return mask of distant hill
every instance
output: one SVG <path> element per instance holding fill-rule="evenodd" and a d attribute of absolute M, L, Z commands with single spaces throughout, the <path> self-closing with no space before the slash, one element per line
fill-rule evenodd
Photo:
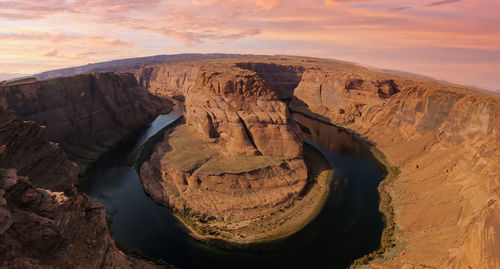
<path fill-rule="evenodd" d="M 60 69 L 48 71 L 33 75 L 39 80 L 43 80 L 58 77 L 72 76 L 73 75 L 92 72 L 99 71 L 106 71 L 122 65 L 137 65 L 139 66 L 146 63 L 150 64 L 156 62 L 160 63 L 166 59 L 177 58 L 175 57 L 198 56 L 202 54 L 181 54 L 177 55 L 162 55 L 143 57 L 123 59 L 97 63 L 87 64 L 88 65 Z"/>
<path fill-rule="evenodd" d="M 150 65 L 153 64 L 159 64 L 171 61 L 176 61 L 193 60 L 193 56 L 202 60 L 219 58 L 242 57 L 251 57 L 255 55 L 224 54 L 215 53 L 213 54 L 189 53 L 187 54 L 165 55 L 161 55 L 115 60 L 97 63 L 87 64 L 88 65 L 60 69 L 48 71 L 33 75 L 35 77 L 39 80 L 43 80 L 52 78 L 69 76 L 86 73 L 107 71 L 124 72 L 135 69 L 137 69 L 146 64 Z"/>

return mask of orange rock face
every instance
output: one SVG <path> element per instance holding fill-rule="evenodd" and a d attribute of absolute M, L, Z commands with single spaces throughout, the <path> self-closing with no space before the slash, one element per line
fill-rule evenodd
<path fill-rule="evenodd" d="M 319 69 L 307 70 L 295 92 L 295 107 L 343 126 L 356 132 L 379 148 L 393 163 L 401 168 L 402 174 L 389 188 L 392 198 L 396 216 L 396 226 L 403 231 L 397 238 L 407 244 L 402 254 L 377 266 L 399 267 L 405 264 L 420 266 L 460 268 L 500 268 L 500 256 L 493 250 L 500 248 L 499 228 L 500 224 L 498 201 L 500 185 L 499 167 L 500 163 L 499 143 L 500 139 L 500 99 L 496 97 L 430 81 L 413 80 L 356 67 L 351 72 L 326 65 Z"/>
<path fill-rule="evenodd" d="M 331 121 L 357 133 L 380 149 L 393 164 L 400 167 L 402 173 L 399 179 L 388 186 L 395 212 L 396 227 L 401 231 L 396 238 L 405 245 L 404 250 L 382 262 L 372 263 L 373 267 L 390 268 L 420 266 L 462 268 L 469 266 L 473 268 L 500 268 L 500 256 L 494 252 L 500 248 L 498 199 L 500 186 L 499 171 L 500 113 L 498 97 L 469 90 L 451 85 L 435 82 L 427 78 L 372 70 L 348 63 L 324 61 L 316 59 L 287 57 L 271 58 L 237 59 L 224 63 L 253 71 L 275 89 L 286 88 L 281 80 L 297 81 L 292 78 L 299 76 L 298 87 L 280 92 L 295 95 L 291 106 L 322 120 Z M 193 96 L 189 102 L 195 104 L 187 116 L 193 126 L 209 137 L 220 139 L 236 154 L 238 150 L 255 154 L 258 147 L 253 147 L 245 137 L 242 126 L 230 128 L 235 131 L 231 136 L 226 136 L 229 124 L 238 126 L 238 121 L 244 122 L 245 116 L 240 118 L 231 113 L 224 113 L 234 101 L 223 102 L 226 98 L 217 99 Z M 175 85 L 180 85 L 184 92 L 195 89 L 196 76 L 177 66 L 158 66 L 154 68 L 177 69 Z M 149 88 L 150 93 L 172 95 L 168 93 L 175 87 L 170 86 L 154 92 L 162 87 Z M 226 89 L 225 82 L 211 79 L 213 90 Z M 185 65 L 196 69 L 196 75 L 204 64 L 193 62 Z M 253 105 L 250 111 L 261 111 Z M 253 118 L 260 118 L 256 112 Z M 226 117 L 227 121 L 217 122 Z"/>
<path fill-rule="evenodd" d="M 106 150 L 109 145 L 159 111 L 163 105 L 144 91 L 162 97 L 185 96 L 186 123 L 168 132 L 151 157 L 140 169 L 143 186 L 155 201 L 180 210 L 190 210 L 228 220 L 243 220 L 272 212 L 295 197 L 305 186 L 307 173 L 302 157 L 301 143 L 286 107 L 280 100 L 292 98 L 291 107 L 321 120 L 330 121 L 355 132 L 382 151 L 390 162 L 401 169 L 399 177 L 386 186 L 395 212 L 396 248 L 382 259 L 373 261 L 370 266 L 376 268 L 500 268 L 500 202 L 500 101 L 498 97 L 419 77 L 372 70 L 348 63 L 296 57 L 239 57 L 232 59 L 188 60 L 170 64 L 144 66 L 130 74 L 103 73 L 0 87 L 0 106 L 14 108 L 22 117 L 47 126 L 48 136 L 61 143 L 66 152 L 83 164 Z M 2 173 L 0 183 L 0 266 L 32 267 L 44 262 L 71 268 L 70 256 L 87 267 L 109 263 L 121 266 L 129 262 L 114 247 L 105 228 L 103 211 L 81 196 L 72 194 L 72 176 L 76 171 L 55 144 L 44 144 L 46 133 L 31 123 L 22 123 L 9 114 L 0 113 L 0 168 L 17 168 Z M 28 238 L 49 238 L 49 252 L 44 252 L 40 244 L 28 244 Z M 43 226 L 30 235 L 28 227 L 34 223 Z M 73 240 L 72 228 L 85 239 Z M 27 231 L 20 237 L 14 237 L 14 230 Z M 76 254 L 74 245 L 89 251 Z"/>
<path fill-rule="evenodd" d="M 162 111 L 168 112 L 169 103 L 149 94 L 145 89 L 140 87 L 132 74 L 116 74 L 109 72 L 105 73 L 98 73 L 19 84 L 0 86 L 0 104 L 6 108 L 15 110 L 23 120 L 29 120 L 45 126 L 50 140 L 59 143 L 73 161 L 77 162 L 83 172 L 92 161 L 105 152 L 126 135 L 139 128 L 151 120 Z"/>
<path fill-rule="evenodd" d="M 48 142 L 46 131 L 34 123 L 19 121 L 14 113 L 0 108 L 0 144 L 5 145 L 4 151 L 0 153 L 0 267 L 7 268 L 154 268 L 153 264 L 127 257 L 117 249 L 109 233 L 105 217 L 105 208 L 101 205 L 92 203 L 87 195 L 77 194 L 73 184 L 78 170 L 77 165 L 68 161 L 65 154 L 56 144 Z"/>
<path fill-rule="evenodd" d="M 55 191 L 63 191 L 74 192 L 73 181 L 76 179 L 79 169 L 75 163 L 69 161 L 64 151 L 55 143 L 49 143 L 46 128 L 42 128 L 33 122 L 23 122 L 11 111 L 0 110 L 0 144 L 3 145 L 3 152 L 0 152 L 0 167 L 6 168 L 10 168 L 14 167 L 18 169 L 18 174 L 32 178 L 31 183 L 37 187 L 48 189 Z"/>
<path fill-rule="evenodd" d="M 158 147 L 150 162 L 145 163 L 141 169 L 141 178 L 146 191 L 158 202 L 180 210 L 188 208 L 194 212 L 221 218 L 239 219 L 252 218 L 268 214 L 296 197 L 304 189 L 307 179 L 307 170 L 303 160 L 302 143 L 295 123 L 291 120 L 286 104 L 280 101 L 277 94 L 258 76 L 253 72 L 225 65 L 208 65 L 199 67 L 198 75 L 191 86 L 184 89 L 186 126 L 177 127 L 172 133 L 166 135 L 164 142 Z M 186 156 L 181 160 L 177 160 L 177 155 Z"/>

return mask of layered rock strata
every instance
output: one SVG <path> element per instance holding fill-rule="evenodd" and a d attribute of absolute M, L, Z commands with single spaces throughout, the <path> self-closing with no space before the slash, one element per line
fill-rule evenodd
<path fill-rule="evenodd" d="M 500 248 L 500 239 L 498 229 L 500 225 L 500 208 L 498 204 L 500 185 L 499 167 L 500 163 L 500 99 L 496 97 L 430 81 L 415 80 L 356 67 L 358 72 L 340 71 L 332 66 L 325 65 L 321 68 L 307 70 L 295 92 L 295 101 L 292 107 L 309 115 L 341 125 L 357 133 L 372 143 L 386 155 L 393 164 L 401 168 L 402 174 L 387 189 L 391 194 L 395 211 L 396 227 L 401 230 L 397 238 L 405 246 L 402 252 L 384 262 L 374 262 L 372 266 L 385 268 L 418 266 L 460 268 L 500 268 L 500 258 L 494 250 Z"/>
<path fill-rule="evenodd" d="M 131 82 L 126 93 L 137 86 L 159 96 L 186 96 L 188 124 L 170 132 L 149 161 L 141 170 L 141 176 L 163 180 L 142 181 L 154 199 L 183 210 L 193 208 L 228 219 L 243 218 L 236 213 L 240 209 L 252 216 L 252 208 L 246 209 L 261 190 L 266 194 L 276 187 L 259 189 L 258 182 L 271 183 L 265 179 L 281 174 L 291 161 L 280 155 L 295 152 L 281 149 L 281 144 L 263 145 L 256 129 L 276 137 L 282 133 L 273 122 L 288 121 L 288 116 L 282 117 L 280 105 L 260 105 L 275 102 L 269 98 L 262 102 L 248 95 L 243 102 L 229 85 L 258 85 L 258 83 L 237 83 L 237 78 L 223 78 L 234 71 L 259 81 L 261 77 L 278 95 L 294 93 L 293 108 L 311 116 L 340 125 L 355 132 L 381 150 L 392 163 L 402 169 L 400 177 L 387 185 L 395 212 L 397 246 L 384 259 L 371 262 L 373 268 L 417 268 L 421 267 L 454 268 L 500 268 L 498 256 L 500 216 L 498 204 L 499 190 L 499 97 L 404 74 L 375 71 L 348 63 L 296 57 L 269 57 L 200 62 L 195 59 L 177 64 L 145 66 L 133 72 L 138 82 L 129 75 L 104 75 Z M 74 83 L 70 78 L 18 85 L 0 86 L 0 104 L 16 109 L 23 117 L 48 126 L 49 136 L 65 133 L 71 138 L 66 128 L 79 126 L 74 135 L 82 144 L 74 142 L 68 146 L 56 139 L 69 153 L 74 148 L 88 148 L 89 152 L 101 151 L 111 135 L 109 131 L 94 132 L 104 136 L 86 135 L 91 126 L 115 126 L 113 122 L 94 122 L 94 109 L 79 109 L 79 100 L 94 96 L 103 110 L 117 107 L 100 101 L 107 95 L 75 90 L 73 85 L 93 85 L 89 83 Z M 19 163 L 17 174 L 28 176 L 35 186 L 67 190 L 64 178 L 69 177 L 55 171 L 72 171 L 63 161 L 57 161 L 59 168 L 46 173 L 36 166 L 37 158 L 21 163 L 22 154 L 14 155 L 0 156 L 2 163 Z M 71 116 L 70 125 L 64 117 L 64 128 L 54 128 L 59 122 L 38 121 L 46 108 L 61 107 Z M 228 204 L 241 193 L 250 192 L 254 188 L 259 191 L 246 201 L 236 200 L 242 207 L 232 209 Z M 66 80 L 64 86 L 73 94 L 67 95 L 55 90 L 50 85 Z M 94 81 L 97 75 L 84 75 L 75 81 Z M 138 107 L 140 98 L 127 98 L 119 100 L 135 100 L 127 106 Z M 259 206 L 280 204 L 267 199 L 266 195 Z M 129 84 L 114 81 L 105 87 Z M 301 81 L 295 91 L 291 89 L 298 77 Z M 55 181 L 46 186 L 52 173 L 56 174 Z M 80 153 L 82 160 L 90 159 L 86 152 Z M 51 100 L 58 100 L 66 105 L 54 105 Z M 0 146 L 0 152 L 8 152 L 9 148 Z M 220 64 L 213 71 L 205 67 Z M 264 114 L 274 110 L 280 116 Z M 188 155 L 175 155 L 176 149 Z M 42 150 L 52 152 L 50 145 Z M 50 117 L 59 119 L 60 112 Z M 47 179 L 34 179 L 37 174 Z M 222 199 L 208 200 L 214 195 Z M 250 90 L 251 94 L 260 96 L 258 92 Z M 113 95 L 123 96 L 120 90 Z M 289 174 L 294 180 L 301 177 Z M 266 88 L 264 96 L 271 96 Z M 291 83 L 282 83 L 285 78 Z M 184 208 L 185 199 L 189 204 Z M 2 206 L 0 212 L 6 212 Z"/>
<path fill-rule="evenodd" d="M 159 268 L 154 264 L 133 258 L 129 258 L 117 249 L 109 233 L 105 217 L 105 208 L 101 205 L 92 203 L 87 195 L 77 194 L 72 183 L 75 179 L 78 168 L 75 164 L 68 161 L 64 153 L 57 145 L 46 140 L 46 131 L 32 122 L 20 122 L 12 112 L 0 109 L 0 187 L 0 267 L 7 268 Z M 24 159 L 19 157 L 24 154 Z"/>
<path fill-rule="evenodd" d="M 124 137 L 145 124 L 161 112 L 169 112 L 170 105 L 167 101 L 151 95 L 143 88 L 139 86 L 134 76 L 128 73 L 118 74 L 108 72 L 106 73 L 95 73 L 28 83 L 14 83 L 0 86 L 0 104 L 6 108 L 15 110 L 23 120 L 30 120 L 46 127 L 50 140 L 59 143 L 73 161 L 77 162 L 83 172 L 90 163 Z"/>
<path fill-rule="evenodd" d="M 168 65 L 146 66 L 133 72 L 135 75 L 139 84 L 140 85 L 145 88 L 151 93 L 157 96 L 165 98 L 169 98 L 177 96 L 184 96 L 184 93 L 193 87 L 200 68 L 200 66 L 187 63 L 183 65 Z"/>
<path fill-rule="evenodd" d="M 235 63 L 237 67 L 254 71 L 275 91 L 282 100 L 288 100 L 292 98 L 294 90 L 301 81 L 302 75 L 305 70 L 304 66 L 291 64 L 292 65 L 284 64 L 280 64 L 261 62 L 243 62 L 239 63 Z"/>
<path fill-rule="evenodd" d="M 344 62 L 326 61 L 311 58 L 291 57 L 263 57 L 248 60 L 236 59 L 225 63 L 255 71 L 257 75 L 265 78 L 267 84 L 279 89 L 278 79 L 300 77 L 300 82 L 297 88 L 287 93 L 294 92 L 293 108 L 320 120 L 329 121 L 355 132 L 379 149 L 394 166 L 399 166 L 402 172 L 400 178 L 390 183 L 386 189 L 391 195 L 395 216 L 398 244 L 390 253 L 397 252 L 395 256 L 384 262 L 372 263 L 374 267 L 426 266 L 459 268 L 463 267 L 494 268 L 499 266 L 499 258 L 491 251 L 500 247 L 497 232 L 499 211 L 497 206 L 499 183 L 498 167 L 499 163 L 499 97 L 436 81 L 424 77 L 394 72 L 383 72 Z M 163 69 L 177 68 L 178 72 L 174 81 L 183 89 L 178 93 L 194 88 L 195 76 L 187 76 L 182 66 L 156 66 Z M 150 87 L 150 92 L 157 94 L 168 94 L 174 86 L 156 92 Z M 203 64 L 193 62 L 188 65 L 199 71 Z M 205 130 L 211 130 L 208 120 L 202 121 L 206 126 Z M 293 69 L 295 65 L 304 69 Z"/>
<path fill-rule="evenodd" d="M 307 182 L 307 171 L 303 158 L 302 145 L 296 125 L 291 119 L 286 106 L 270 88 L 253 72 L 233 67 L 215 65 L 201 67 L 192 87 L 184 91 L 186 112 L 186 124 L 178 127 L 166 134 L 164 141 L 158 146 L 150 161 L 145 163 L 140 170 L 141 179 L 146 190 L 154 200 L 180 211 L 188 211 L 194 214 L 205 215 L 215 219 L 234 220 L 251 219 L 266 215 L 289 203 L 302 192 Z"/>
<path fill-rule="evenodd" d="M 78 174 L 79 169 L 75 163 L 68 161 L 65 153 L 56 143 L 48 142 L 48 136 L 46 128 L 42 128 L 34 122 L 20 121 L 14 112 L 4 110 L 0 106 L 0 146 L 3 146 L 2 154 L 0 154 L 0 167 L 7 168 L 16 167 L 19 175 L 25 176 L 31 178 L 31 183 L 37 187 L 62 192 L 66 191 L 70 193 L 74 192 L 73 182 Z"/>

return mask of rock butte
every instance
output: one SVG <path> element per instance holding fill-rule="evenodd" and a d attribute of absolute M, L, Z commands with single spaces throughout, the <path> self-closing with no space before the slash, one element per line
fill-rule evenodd
<path fill-rule="evenodd" d="M 499 169 L 500 159 L 500 97 L 408 74 L 373 70 L 349 63 L 297 57 L 256 57 L 234 56 L 222 58 L 205 57 L 201 60 L 191 57 L 140 66 L 108 68 L 112 71 L 126 71 L 133 74 L 103 73 L 8 86 L 0 85 L 0 105 L 16 111 L 24 119 L 29 119 L 47 127 L 50 139 L 59 142 L 72 159 L 84 164 L 99 154 L 81 154 L 81 148 L 100 153 L 105 150 L 93 150 L 95 141 L 105 141 L 108 146 L 156 115 L 166 106 L 159 97 L 185 96 L 186 123 L 169 132 L 140 172 L 146 191 L 153 180 L 143 180 L 149 177 L 156 178 L 162 189 L 149 192 L 153 199 L 183 210 L 185 206 L 208 215 L 232 219 L 245 218 L 235 213 L 242 210 L 247 216 L 258 215 L 260 210 L 271 212 L 297 195 L 306 181 L 300 141 L 288 113 L 286 102 L 295 111 L 339 125 L 357 134 L 378 148 L 392 164 L 400 168 L 402 174 L 383 186 L 391 196 L 395 215 L 396 247 L 383 257 L 369 263 L 374 268 L 448 267 L 453 268 L 500 268 L 500 258 L 497 252 L 500 247 Z M 123 117 L 135 117 L 128 127 L 117 133 L 93 132 L 75 148 L 71 135 L 57 137 L 65 130 L 72 131 L 71 126 L 79 126 L 79 136 L 94 129 L 92 108 L 79 113 L 78 108 L 68 109 L 69 104 L 79 104 L 80 88 L 71 96 L 72 80 L 78 81 L 106 76 L 102 89 L 104 102 L 88 100 L 89 108 L 102 106 L 106 108 L 100 118 L 104 127 Z M 17 169 L 37 187 L 58 190 L 65 189 L 64 173 L 53 177 L 44 172 L 19 161 L 8 152 L 11 141 L 5 139 L 9 135 L 1 137 L 0 144 L 6 144 L 0 167 Z M 195 199 L 206 199 L 204 192 L 229 191 L 239 190 L 243 195 L 229 199 L 222 194 L 213 201 L 196 204 Z M 178 150 L 189 153 L 185 137 L 192 139 L 192 150 L 204 149 L 201 154 L 187 154 L 198 157 L 184 161 L 169 153 Z M 119 102 L 123 89 L 110 94 L 119 84 L 142 97 L 127 99 L 131 102 Z M 56 85 L 54 89 L 69 94 L 33 94 L 39 86 Z M 67 125 L 57 125 L 58 113 L 73 115 Z M 85 236 L 89 240 L 106 238 L 112 243 L 108 231 Z M 10 196 L 3 208 L 15 207 L 17 197 Z M 240 183 L 241 173 L 249 172 L 257 177 L 246 176 L 248 181 Z M 62 167 L 75 174 L 71 164 L 57 162 Z M 45 179 L 41 180 L 29 177 L 33 170 Z M 263 197 L 254 197 L 249 194 L 253 188 Z M 38 143 L 31 132 L 25 140 Z M 241 168 L 236 165 L 243 158 L 248 161 Z M 71 212 L 76 207 L 66 206 L 62 212 Z M 65 87 L 51 82 L 68 81 Z M 54 106 L 61 110 L 55 114 L 49 113 Z M 1 236 L 9 235 L 14 223 Z M 65 104 L 53 102 L 67 97 Z M 37 253 L 34 246 L 25 253 Z M 35 110 L 30 100 L 38 100 Z M 124 79 L 131 83 L 115 83 Z M 53 157 L 61 160 L 60 152 Z M 294 184 L 284 185 L 284 179 Z M 141 119 L 133 113 L 145 115 Z M 89 219 L 95 225 L 100 221 Z M 122 110 L 111 109 L 114 105 Z"/>
<path fill-rule="evenodd" d="M 191 87 L 184 92 L 186 125 L 176 128 L 166 139 L 153 158 L 156 162 L 148 162 L 141 167 L 141 177 L 146 190 L 157 201 L 180 210 L 188 208 L 195 212 L 220 218 L 233 219 L 256 217 L 267 215 L 298 195 L 306 185 L 307 171 L 302 155 L 302 144 L 296 130 L 298 126 L 291 120 L 287 107 L 269 87 L 254 72 L 224 66 L 202 67 Z M 156 164 L 161 171 L 149 172 Z M 156 182 L 162 186 L 149 186 L 153 182 Z"/>

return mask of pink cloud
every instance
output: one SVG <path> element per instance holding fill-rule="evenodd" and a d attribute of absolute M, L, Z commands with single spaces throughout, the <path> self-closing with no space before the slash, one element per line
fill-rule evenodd
<path fill-rule="evenodd" d="M 462 0 L 442 0 L 444 1 L 439 1 L 428 3 L 430 4 L 424 5 L 427 7 L 438 6 L 448 4 L 460 2 L 462 2 Z"/>
<path fill-rule="evenodd" d="M 19 33 L 0 33 L 0 39 L 5 40 L 10 40 L 19 42 L 34 41 L 43 41 L 56 44 L 60 44 L 67 43 L 72 44 L 79 43 L 80 45 L 91 44 L 96 47 L 106 47 L 110 46 L 125 47 L 129 47 L 130 43 L 120 40 L 112 38 L 108 38 L 99 36 L 88 36 L 76 34 L 71 34 L 63 32 L 56 33 L 34 32 L 21 32 Z"/>
<path fill-rule="evenodd" d="M 500 46 L 500 29 L 497 24 L 500 13 L 500 2 L 492 0 L 428 0 L 424 1 L 410 0 L 195 0 L 178 1 L 158 0 L 131 1 L 127 0 L 17 0 L 0 1 L 0 23 L 0 42 L 0 66 L 26 55 L 37 55 L 41 57 L 58 59 L 63 62 L 63 57 L 89 59 L 96 61 L 118 55 L 134 56 L 137 51 L 144 55 L 164 52 L 167 46 L 179 52 L 190 51 L 252 52 L 306 54 L 312 56 L 342 57 L 347 51 L 330 49 L 321 45 L 328 44 L 356 50 L 351 59 L 359 62 L 374 61 L 362 52 L 384 49 L 406 49 L 410 54 L 412 49 L 440 47 L 493 51 Z M 33 54 L 23 54 L 30 46 Z M 301 45 L 304 40 L 311 42 L 308 46 Z M 396 57 L 389 61 L 400 62 Z M 18 46 L 27 49 L 14 50 Z M 67 61 L 68 66 L 75 61 Z"/>
<path fill-rule="evenodd" d="M 43 56 L 50 57 L 54 57 L 58 56 L 58 50 L 51 50 L 43 54 Z"/>
<path fill-rule="evenodd" d="M 411 7 L 409 6 L 403 6 L 399 7 L 389 8 L 388 11 L 394 12 L 401 11 L 409 9 L 411 9 Z"/>

